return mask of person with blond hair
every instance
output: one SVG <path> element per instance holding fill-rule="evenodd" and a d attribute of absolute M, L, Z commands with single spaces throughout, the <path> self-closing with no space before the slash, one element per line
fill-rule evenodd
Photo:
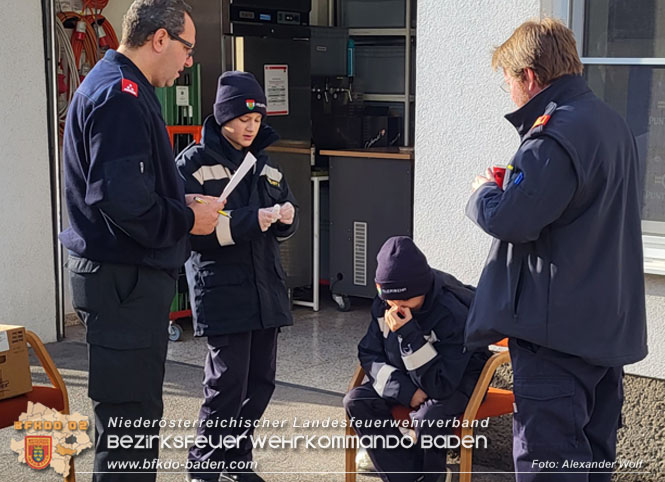
<path fill-rule="evenodd" d="M 615 459 L 617 431 L 621 424 L 623 366 L 643 359 L 647 353 L 641 219 L 644 161 L 638 157 L 635 140 L 625 121 L 591 92 L 583 77 L 573 32 L 557 20 L 545 19 L 525 22 L 493 53 L 492 68 L 502 70 L 510 95 L 518 109 L 506 116 L 520 136 L 520 146 L 509 164 L 503 185 L 496 184 L 490 171 L 475 178 L 465 214 L 494 239 L 466 325 L 466 344 L 471 350 L 508 336 L 514 375 L 515 406 L 513 452 L 517 481 L 610 481 Z"/>

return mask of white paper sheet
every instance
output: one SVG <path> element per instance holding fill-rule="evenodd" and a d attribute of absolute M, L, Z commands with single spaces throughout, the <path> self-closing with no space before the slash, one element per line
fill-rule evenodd
<path fill-rule="evenodd" d="M 248 152 L 245 157 L 242 163 L 238 169 L 234 174 L 228 184 L 227 184 L 219 198 L 219 202 L 225 201 L 237 186 L 244 177 L 252 168 L 255 164 L 257 160 L 250 151 Z"/>

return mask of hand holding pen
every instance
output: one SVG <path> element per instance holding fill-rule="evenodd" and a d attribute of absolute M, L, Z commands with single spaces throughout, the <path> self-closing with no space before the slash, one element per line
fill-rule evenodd
<path fill-rule="evenodd" d="M 222 208 L 225 206 L 225 202 L 219 202 L 217 197 L 187 194 L 186 197 L 186 205 L 194 212 L 195 220 L 190 233 L 196 235 L 206 235 L 211 233 L 215 230 L 220 214 L 229 215 L 225 212 L 222 212 Z"/>
<path fill-rule="evenodd" d="M 211 196 L 194 196 L 194 202 L 201 204 L 209 204 L 213 203 L 218 205 L 215 207 L 224 207 L 226 203 L 226 200 L 222 201 L 219 201 L 219 198 Z M 230 213 L 221 209 L 217 209 L 217 213 L 230 218 Z"/>

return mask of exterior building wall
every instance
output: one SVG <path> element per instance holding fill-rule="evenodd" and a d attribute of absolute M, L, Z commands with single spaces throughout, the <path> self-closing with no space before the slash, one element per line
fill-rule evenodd
<path fill-rule="evenodd" d="M 51 206 L 51 194 L 48 143 L 46 79 L 41 4 L 39 0 L 6 0 L 5 9 L 12 14 L 0 17 L 0 83 L 3 87 L 0 97 L 0 110 L 3 116 L 3 124 L 0 130 L 0 172 L 0 224 L 2 231 L 0 238 L 0 305 L 3 311 L 0 323 L 22 325 L 35 332 L 45 341 L 54 341 L 56 337 L 56 308 Z"/>

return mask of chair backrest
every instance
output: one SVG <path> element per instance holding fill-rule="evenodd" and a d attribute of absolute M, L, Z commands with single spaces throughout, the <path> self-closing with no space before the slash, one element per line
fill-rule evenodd
<path fill-rule="evenodd" d="M 496 389 L 490 390 L 489 385 L 498 367 L 504 364 L 510 363 L 510 353 L 506 350 L 494 354 L 487 360 L 467 405 L 463 418 L 465 420 L 472 420 L 511 413 L 513 409 L 514 397 L 511 390 Z M 485 408 L 483 414 L 489 414 L 491 415 L 479 416 L 481 407 Z M 493 403 L 494 407 L 490 408 Z"/>
<path fill-rule="evenodd" d="M 18 418 L 21 413 L 26 411 L 29 402 L 40 403 L 51 408 L 53 408 L 65 414 L 69 414 L 69 406 L 68 393 L 63 380 L 52 359 L 46 350 L 42 341 L 34 332 L 26 330 L 26 340 L 28 344 L 33 350 L 51 383 L 53 387 L 43 386 L 33 386 L 33 390 L 25 394 L 0 401 L 0 428 L 11 426 Z"/>
<path fill-rule="evenodd" d="M 51 357 L 48 353 L 41 339 L 33 332 L 29 330 L 26 330 L 26 339 L 29 345 L 32 347 L 35 354 L 54 388 L 61 392 L 64 402 L 64 406 L 63 413 L 69 414 L 69 407 L 68 392 L 64 381 Z"/>

